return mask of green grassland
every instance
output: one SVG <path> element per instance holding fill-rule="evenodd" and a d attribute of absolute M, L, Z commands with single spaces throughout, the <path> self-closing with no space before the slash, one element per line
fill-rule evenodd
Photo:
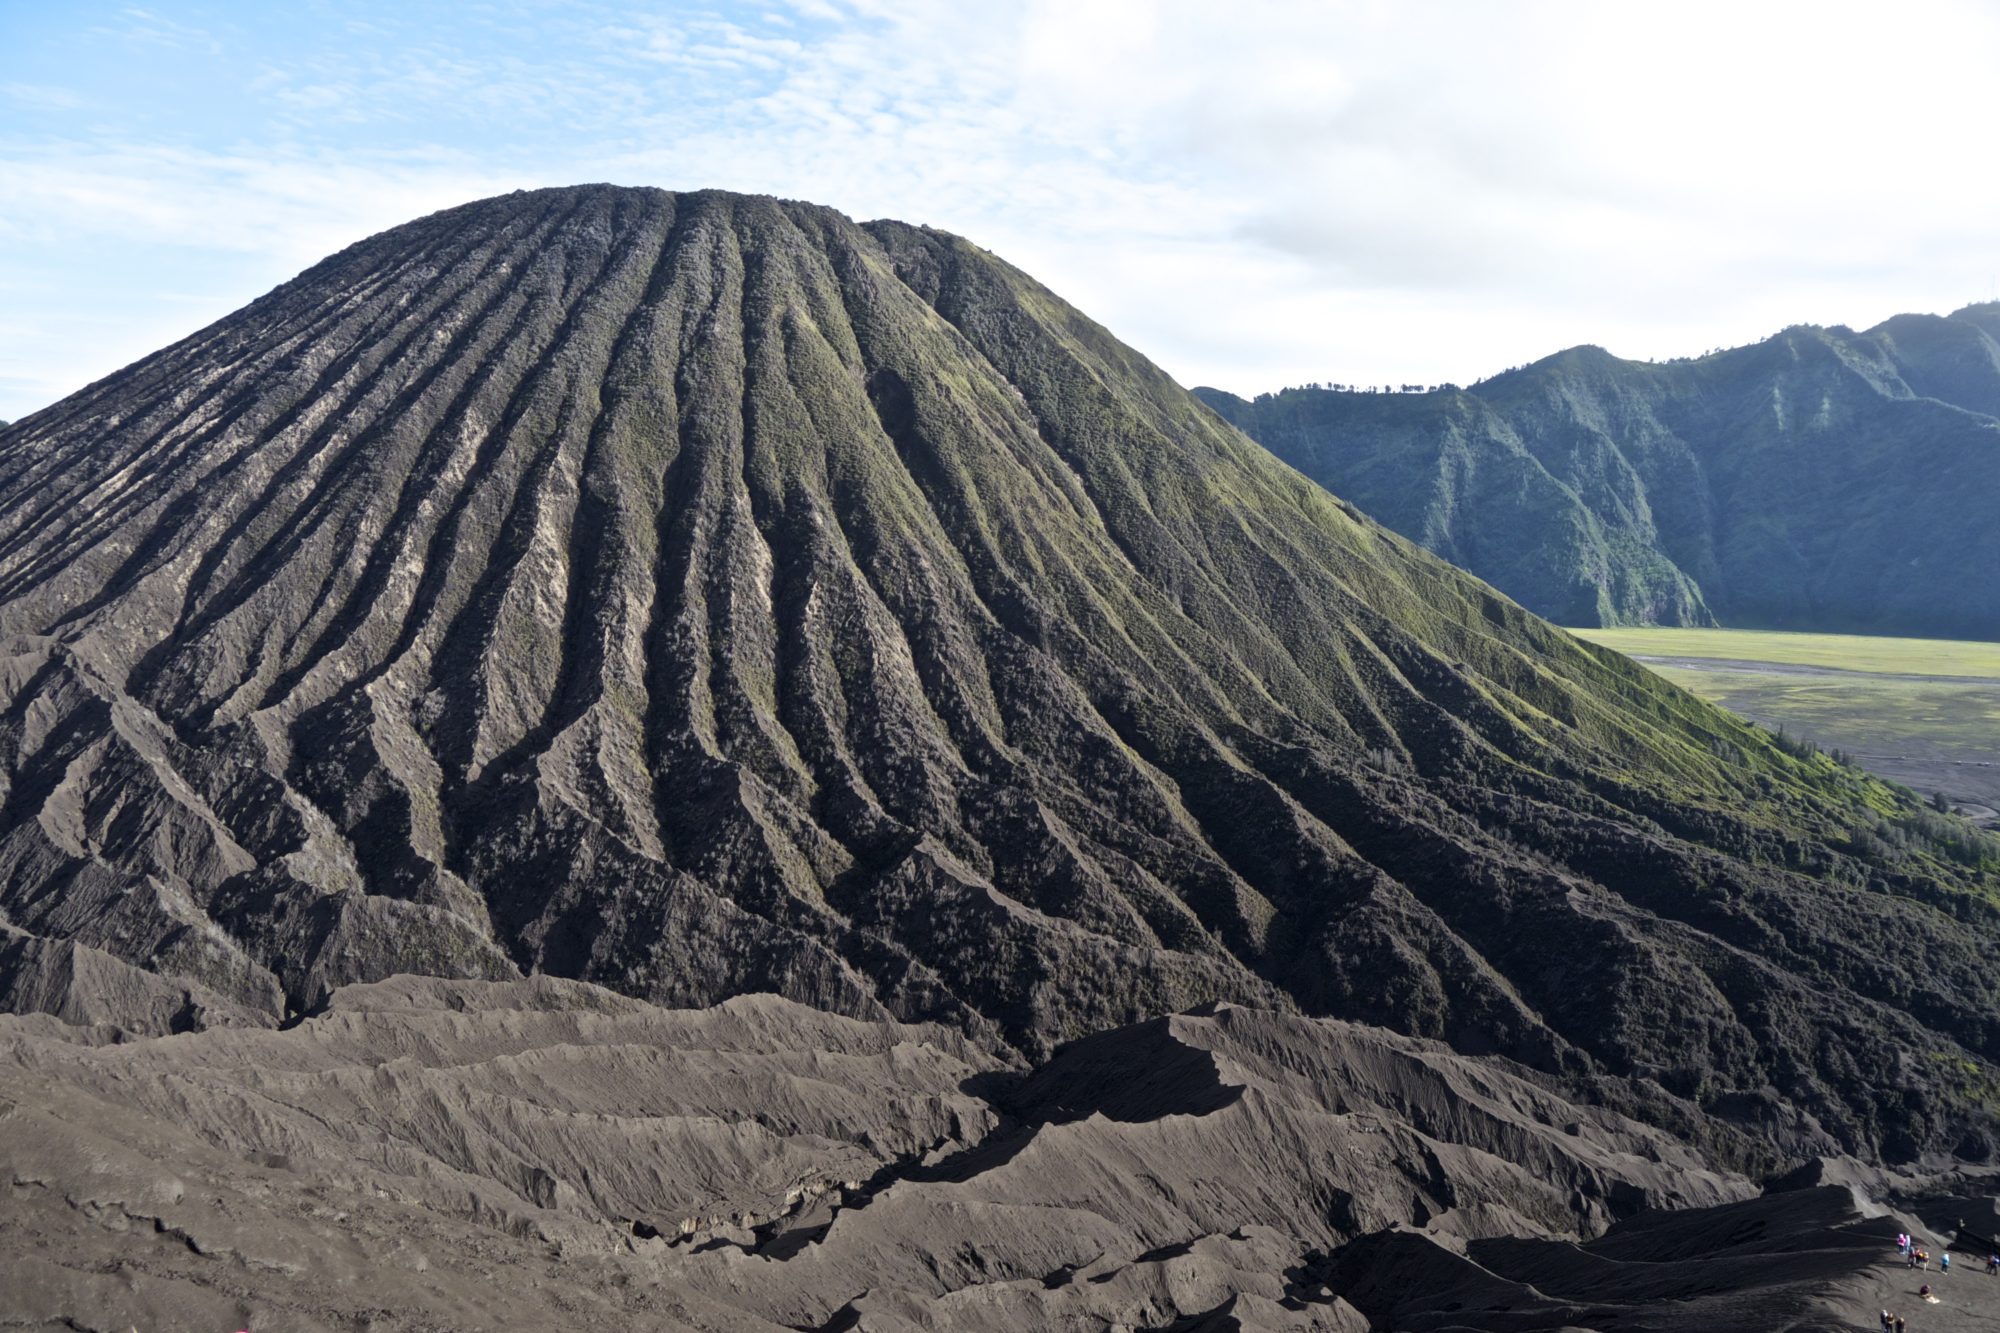
<path fill-rule="evenodd" d="M 1583 638 L 1634 656 L 1676 684 L 1763 725 L 1847 754 L 1866 768 L 1927 795 L 1941 790 L 1967 813 L 1986 820 L 2000 820 L 2000 644 L 1974 642 L 1709 629 L 1593 628 L 1572 631 Z"/>
<path fill-rule="evenodd" d="M 1635 627 L 1631 628 L 1578 628 L 1571 633 L 1642 660 L 1649 657 L 1701 658 L 1810 666 L 1841 671 L 1938 676 L 1981 677 L 2000 683 L 2000 643 L 1749 630 Z"/>

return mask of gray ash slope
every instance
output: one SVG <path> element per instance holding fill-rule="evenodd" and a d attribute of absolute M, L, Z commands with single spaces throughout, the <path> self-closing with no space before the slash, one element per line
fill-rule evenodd
<path fill-rule="evenodd" d="M 1753 1193 L 1665 1135 L 1604 1110 L 1576 1108 L 1504 1067 L 1372 1028 L 1229 1008 L 1102 1033 L 1023 1078 L 952 1030 L 826 1016 L 765 995 L 696 1011 L 666 1011 L 570 981 L 482 983 L 406 978 L 337 991 L 326 1013 L 283 1032 L 225 1030 L 110 1043 L 115 1030 L 0 1017 L 0 1169 L 15 1187 L 0 1197 L 0 1318 L 11 1326 L 74 1319 L 73 1327 L 450 1327 L 938 1328 L 973 1329 L 1160 1327 L 1229 1304 L 1244 1327 L 1360 1329 L 1358 1314 L 1305 1278 L 1309 1264 L 1366 1231 L 1423 1219 L 1440 1238 L 1591 1234 L 1640 1206 L 1718 1207 Z"/>
<path fill-rule="evenodd" d="M 1765 1196 L 1660 1130 L 1568 1101 L 1517 1067 L 1359 1025 L 1222 1006 L 1097 1034 L 1022 1072 L 948 1027 L 860 1022 L 762 995 L 680 1012 L 549 977 L 497 984 L 407 977 L 337 990 L 323 1013 L 282 1032 L 227 1029 L 154 1037 L 42 1015 L 0 1017 L 0 1323 L 29 1328 L 541 1329 L 866 1330 L 1215 1329 L 1853 1328 L 1903 1300 L 1917 1276 L 1888 1263 L 1893 1231 L 1993 1230 L 1992 1177 L 1955 1183 L 1917 1222 L 1824 1180 L 1871 1173 L 1823 1168 Z M 2000 1326 L 1990 1283 L 1967 1272 L 1919 1327 L 1952 1330 Z"/>
<path fill-rule="evenodd" d="M 0 433 L 0 990 L 10 1004 L 169 1030 L 311 1012 L 338 986 L 409 972 L 489 980 L 547 971 L 673 1006 L 764 990 L 849 1016 L 953 1024 L 990 1050 L 1042 1057 L 1064 1039 L 1215 1000 L 1349 1018 L 1514 1058 L 1747 1163 L 1814 1151 L 1990 1153 L 2000 935 L 1991 866 L 1959 864 L 1898 794 L 1823 759 L 1800 760 L 1615 655 L 1584 647 L 1285 469 L 1090 321 L 996 258 L 950 235 L 761 198 L 590 187 L 510 196 L 445 212 L 359 243 L 236 315 Z M 130 1015 L 91 992 L 115 972 Z"/>

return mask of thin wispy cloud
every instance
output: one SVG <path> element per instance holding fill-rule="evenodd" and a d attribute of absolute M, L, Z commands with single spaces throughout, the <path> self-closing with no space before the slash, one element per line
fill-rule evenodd
<path fill-rule="evenodd" d="M 0 84 L 0 97 L 19 106 L 47 112 L 66 112 L 82 109 L 85 105 L 84 99 L 71 90 L 56 85 L 19 83 Z"/>
<path fill-rule="evenodd" d="M 1582 3 L 1212 4 L 1103 0 L 973 7 L 934 0 L 798 0 L 740 5 L 492 2 L 441 13 L 366 1 L 344 5 L 111 5 L 0 16 L 0 167 L 0 289 L 11 305 L 0 339 L 0 418 L 31 409 L 257 294 L 329 250 L 419 213 L 503 189 L 591 180 L 756 190 L 960 230 L 1039 276 L 1181 377 L 1250 391 L 1286 382 L 1466 379 L 1586 339 L 1630 355 L 1669 355 L 1755 337 L 1794 320 L 1869 322 L 1901 309 L 1942 309 L 1991 294 L 1999 261 L 2000 174 L 1984 170 L 1989 71 L 2000 66 L 2000 15 L 1987 5 L 1939 0 L 1883 11 L 1839 2 L 1609 6 Z M 209 293 L 203 310 L 160 293 Z"/>
<path fill-rule="evenodd" d="M 89 30 L 92 34 L 116 39 L 125 42 L 169 50 L 199 50 L 219 55 L 225 47 L 216 35 L 195 24 L 179 20 L 160 10 L 128 6 L 117 9 L 109 21 L 92 25 Z"/>

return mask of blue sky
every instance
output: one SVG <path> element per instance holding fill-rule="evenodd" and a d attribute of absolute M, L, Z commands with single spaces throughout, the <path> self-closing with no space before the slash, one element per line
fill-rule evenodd
<path fill-rule="evenodd" d="M 1925 0 L 1895 6 L 1777 0 L 1660 4 L 1334 0 L 1303 4 L 1106 0 L 974 5 L 911 0 L 772 0 L 735 4 L 285 2 L 150 4 L 0 0 L 0 419 L 26 413 L 237 307 L 340 245 L 433 209 L 507 189 L 590 180 L 763 191 L 959 230 L 1030 270 L 1182 379 L 1249 391 L 1312 379 L 1370 382 L 1465 380 L 1579 341 L 1635 356 L 1680 354 L 1752 339 L 1795 321 L 1869 323 L 1900 310 L 1942 310 L 1994 295 L 2000 268 L 2000 173 L 1991 169 L 1992 81 L 2000 65 L 2000 4 Z"/>

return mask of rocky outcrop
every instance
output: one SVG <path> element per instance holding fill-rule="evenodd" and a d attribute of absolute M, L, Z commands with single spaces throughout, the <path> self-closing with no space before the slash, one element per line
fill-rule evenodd
<path fill-rule="evenodd" d="M 1968 1332 L 1993 1327 L 1989 1296 L 1969 1274 L 1949 1283 L 1934 1272 L 1916 1274 L 1895 1259 L 1895 1235 L 1906 1230 L 1936 1244 L 1919 1224 L 1846 1187 L 1826 1186 L 1706 1209 L 1645 1214 L 1585 1243 L 1529 1238 L 1476 1240 L 1459 1247 L 1412 1230 L 1383 1232 L 1345 1248 L 1313 1272 L 1345 1294 L 1371 1328 L 1409 1330 L 1639 1329 L 1656 1331 L 1770 1328 L 1854 1329 L 1878 1326 L 1882 1310 L 1903 1314 L 1911 1327 Z M 1937 1281 L 1941 1294 L 1935 1303 L 1919 1297 L 1920 1277 Z"/>
<path fill-rule="evenodd" d="M 276 1026 L 270 1014 L 232 1002 L 199 983 L 177 981 L 126 963 L 104 952 L 69 940 L 47 940 L 0 925 L 0 1012 L 49 1014 L 68 1024 L 86 1027 L 110 1026 L 135 1035 L 157 1035 L 220 1026 Z"/>

